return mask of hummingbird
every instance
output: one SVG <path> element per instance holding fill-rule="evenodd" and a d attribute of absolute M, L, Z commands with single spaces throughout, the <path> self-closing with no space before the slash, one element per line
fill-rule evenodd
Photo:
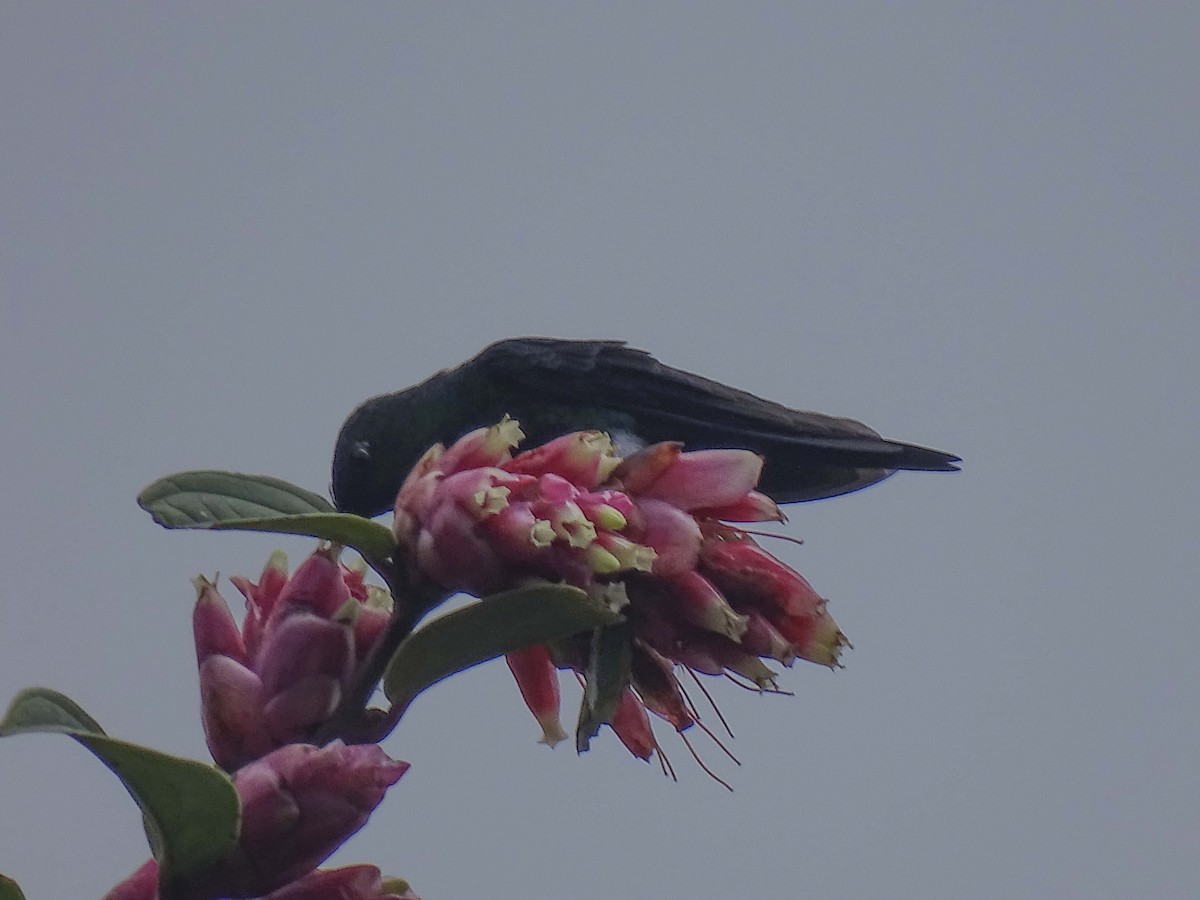
<path fill-rule="evenodd" d="M 531 445 L 539 445 L 563 434 L 583 430 L 607 431 L 621 456 L 662 441 L 681 442 L 687 450 L 722 448 L 745 449 L 760 453 L 765 461 L 758 489 L 782 504 L 832 497 L 865 488 L 900 470 L 955 471 L 958 455 L 885 438 L 856 420 L 794 409 L 665 364 L 622 341 L 522 337 L 495 342 L 469 360 L 403 390 L 370 398 L 357 407 L 343 423 L 334 450 L 331 490 L 337 510 L 371 517 L 390 510 L 406 474 L 432 444 L 450 442 L 476 428 L 492 425 L 506 415 L 517 420 Z"/>

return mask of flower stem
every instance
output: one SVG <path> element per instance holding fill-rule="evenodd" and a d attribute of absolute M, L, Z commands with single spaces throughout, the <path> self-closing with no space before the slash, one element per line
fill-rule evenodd
<path fill-rule="evenodd" d="M 396 727 L 403 710 L 384 711 L 367 707 L 371 698 L 395 652 L 425 614 L 449 596 L 444 590 L 420 578 L 405 562 L 393 557 L 382 561 L 372 561 L 372 567 L 383 577 L 394 600 L 393 612 L 386 628 L 356 671 L 334 712 L 313 736 L 313 743 L 321 746 L 340 738 L 348 744 L 379 742 Z"/>

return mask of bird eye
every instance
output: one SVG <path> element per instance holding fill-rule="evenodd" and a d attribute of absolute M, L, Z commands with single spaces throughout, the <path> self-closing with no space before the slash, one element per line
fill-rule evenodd
<path fill-rule="evenodd" d="M 357 441 L 352 448 L 352 457 L 357 460 L 365 461 L 371 458 L 369 441 Z"/>

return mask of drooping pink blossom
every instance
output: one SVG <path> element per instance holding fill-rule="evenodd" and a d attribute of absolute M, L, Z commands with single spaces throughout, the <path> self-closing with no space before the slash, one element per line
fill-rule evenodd
<path fill-rule="evenodd" d="M 802 576 L 767 552 L 734 522 L 782 521 L 784 515 L 770 498 L 756 490 L 763 458 L 744 450 L 684 451 L 680 443 L 657 443 L 621 460 L 601 432 L 576 432 L 512 457 L 517 424 L 507 419 L 500 425 L 473 433 L 448 449 L 432 448 L 406 480 L 396 499 L 395 532 L 426 576 L 448 587 L 483 596 L 538 579 L 570 583 L 613 605 L 633 626 L 631 687 L 611 725 L 635 755 L 648 757 L 656 745 L 639 724 L 647 709 L 682 731 L 697 721 L 671 670 L 679 664 L 702 674 L 735 674 L 763 689 L 773 688 L 775 675 L 763 659 L 789 666 L 798 657 L 834 667 L 845 640 L 822 600 Z M 509 665 L 549 744 L 559 740 L 557 681 L 551 682 L 553 665 L 586 672 L 586 656 L 565 642 L 548 651 L 523 651 L 509 656 Z M 494 448 L 490 454 L 479 454 L 480 445 Z"/>

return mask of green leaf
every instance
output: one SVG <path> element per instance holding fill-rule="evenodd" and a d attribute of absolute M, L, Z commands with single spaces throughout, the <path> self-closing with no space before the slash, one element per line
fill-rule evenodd
<path fill-rule="evenodd" d="M 152 515 L 156 522 L 168 528 L 208 528 L 222 522 L 334 512 L 334 508 L 325 498 L 283 480 L 271 477 L 213 470 L 196 470 L 176 474 L 157 480 L 142 490 L 138 496 L 138 504 Z"/>
<path fill-rule="evenodd" d="M 68 697 L 43 687 L 21 690 L 0 722 L 0 736 L 27 733 L 65 733 L 87 748 L 119 778 L 143 812 L 152 849 L 160 867 L 161 884 L 202 871 L 225 854 L 237 839 L 240 821 L 240 803 L 232 781 L 216 767 L 177 757 L 107 736 L 95 721 Z"/>
<path fill-rule="evenodd" d="M 619 616 L 578 589 L 559 585 L 538 585 L 497 594 L 432 620 L 407 638 L 392 657 L 383 676 L 384 691 L 389 700 L 402 710 L 422 691 L 452 674 L 513 651 L 620 621 Z"/>
<path fill-rule="evenodd" d="M 212 530 L 241 530 L 306 535 L 357 549 L 368 561 L 388 559 L 397 549 L 397 542 L 391 530 L 378 522 L 352 514 L 338 513 L 316 514 L 226 521 L 211 526 Z"/>
<path fill-rule="evenodd" d="M 171 529 L 243 530 L 306 535 L 355 548 L 372 563 L 387 559 L 395 552 L 397 544 L 392 531 L 380 523 L 359 516 L 338 512 L 323 498 L 280 479 L 216 471 L 183 472 L 156 481 L 138 495 L 138 504 L 149 512 L 157 523 Z"/>
<path fill-rule="evenodd" d="M 15 881 L 0 873 L 0 900 L 25 900 L 25 896 Z"/>
<path fill-rule="evenodd" d="M 591 739 L 597 735 L 602 725 L 610 723 L 615 715 L 622 695 L 631 678 L 632 647 L 630 626 L 625 622 L 596 629 L 592 635 L 588 666 L 585 676 L 585 686 L 576 733 L 576 749 L 580 753 L 589 749 Z"/>

